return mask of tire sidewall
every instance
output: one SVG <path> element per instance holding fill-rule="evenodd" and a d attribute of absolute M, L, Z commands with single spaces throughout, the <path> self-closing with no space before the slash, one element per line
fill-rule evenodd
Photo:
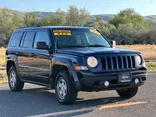
<path fill-rule="evenodd" d="M 58 100 L 61 104 L 68 104 L 68 101 L 70 104 L 69 98 L 70 100 L 74 92 L 75 93 L 77 97 L 77 93 L 72 83 L 72 80 L 69 74 L 67 74 L 69 73 L 65 71 L 61 71 L 61 73 L 60 71 L 56 77 L 55 84 L 55 93 Z M 64 79 L 66 83 L 67 87 L 67 92 L 65 98 L 63 99 L 60 98 L 58 93 L 57 90 L 57 83 L 60 78 Z"/>
<path fill-rule="evenodd" d="M 117 92 L 121 97 L 126 98 L 130 98 L 134 97 L 137 93 L 138 91 L 138 87 L 133 87 L 126 90 L 127 91 L 117 90 Z"/>
<path fill-rule="evenodd" d="M 18 78 L 17 72 L 14 66 L 13 66 L 9 69 L 8 76 L 8 80 L 9 86 L 11 90 L 15 90 L 17 85 L 18 80 L 17 76 Z M 10 81 L 10 75 L 12 72 L 12 70 L 15 74 L 16 82 L 14 87 L 11 86 Z"/>
<path fill-rule="evenodd" d="M 68 89 L 69 91 L 69 86 L 68 82 L 66 78 L 62 73 L 61 75 L 61 71 L 57 76 L 56 78 L 55 87 L 55 91 L 57 98 L 59 101 L 60 102 L 65 102 L 65 100 L 67 99 L 68 91 L 69 93 Z M 67 92 L 64 98 L 65 99 L 62 99 L 60 98 L 58 93 L 57 90 L 57 82 L 62 78 L 64 80 L 65 80 L 67 87 Z"/>
<path fill-rule="evenodd" d="M 15 66 L 11 66 L 13 67 L 10 67 L 8 74 L 8 83 L 11 91 L 21 91 L 22 90 L 24 86 L 24 82 L 21 82 L 20 78 L 19 77 L 18 73 Z M 10 75 L 13 70 L 15 74 L 16 83 L 15 81 L 15 86 L 13 87 L 11 86 L 10 81 Z"/>

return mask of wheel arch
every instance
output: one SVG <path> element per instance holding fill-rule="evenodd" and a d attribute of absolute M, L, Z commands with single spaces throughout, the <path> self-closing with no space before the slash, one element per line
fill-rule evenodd
<path fill-rule="evenodd" d="M 52 87 L 53 88 L 54 88 L 56 77 L 59 72 L 64 70 L 69 72 L 68 69 L 68 67 L 64 65 L 61 65 L 57 64 L 53 66 L 52 73 L 52 85 L 51 83 Z"/>
<path fill-rule="evenodd" d="M 16 65 L 14 61 L 13 60 L 9 60 L 8 62 L 7 60 L 6 67 L 6 72 L 8 75 L 9 69 L 13 66 L 17 67 L 16 66 Z"/>
<path fill-rule="evenodd" d="M 79 84 L 79 80 L 74 66 L 74 62 L 70 59 L 66 58 L 58 57 L 57 58 L 53 58 L 51 66 L 51 72 L 50 77 L 51 83 L 51 87 L 54 88 L 55 84 L 56 75 L 57 75 L 59 71 L 63 70 L 67 70 L 69 74 L 75 83 L 76 81 L 78 85 Z"/>
<path fill-rule="evenodd" d="M 11 55 L 7 55 L 6 58 L 7 59 L 6 64 L 6 73 L 10 72 L 9 71 L 9 69 L 13 64 L 17 69 L 16 70 L 18 71 L 18 66 L 17 68 L 18 64 L 18 59 L 16 55 L 9 54 Z"/>

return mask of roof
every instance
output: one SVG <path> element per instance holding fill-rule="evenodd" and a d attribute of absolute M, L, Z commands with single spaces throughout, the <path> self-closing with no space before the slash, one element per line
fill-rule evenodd
<path fill-rule="evenodd" d="M 77 26 L 33 26 L 31 27 L 22 27 L 17 29 L 17 30 L 30 29 L 55 29 L 59 28 L 68 29 L 86 29 L 84 28 L 89 29 L 95 29 L 93 27 L 89 27 Z"/>

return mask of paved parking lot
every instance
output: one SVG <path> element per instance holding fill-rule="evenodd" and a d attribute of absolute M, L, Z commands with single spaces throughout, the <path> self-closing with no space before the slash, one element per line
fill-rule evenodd
<path fill-rule="evenodd" d="M 36 85 L 26 84 L 24 90 L 21 92 L 10 92 L 7 84 L 0 84 L 0 117 L 22 117 L 29 116 L 46 117 L 57 116 L 55 117 L 63 116 L 68 117 L 72 116 L 93 117 L 156 117 L 156 73 L 149 73 L 148 75 L 147 82 L 143 86 L 139 88 L 139 92 L 138 93 L 134 98 L 127 100 L 124 99 L 119 97 L 115 91 L 97 92 L 88 93 L 86 92 L 80 92 L 78 96 L 78 98 L 75 104 L 66 106 L 64 105 L 60 105 L 57 101 L 53 90 L 49 90 L 43 87 L 38 86 Z"/>

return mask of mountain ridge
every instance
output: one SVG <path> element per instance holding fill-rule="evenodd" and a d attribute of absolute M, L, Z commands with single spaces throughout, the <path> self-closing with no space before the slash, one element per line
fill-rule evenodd
<path fill-rule="evenodd" d="M 97 16 L 102 18 L 104 21 L 109 22 L 109 20 L 115 16 L 117 14 L 99 14 L 95 15 L 91 15 L 90 19 L 91 17 L 91 21 L 92 20 L 96 18 Z M 46 17 L 52 13 L 54 12 L 39 11 L 34 11 L 39 19 Z M 146 16 L 143 16 L 145 20 L 155 20 L 156 22 L 156 15 L 150 15 Z M 24 12 L 16 10 L 9 9 L 10 11 L 17 14 L 23 15 L 27 12 Z"/>
<path fill-rule="evenodd" d="M 102 18 L 103 20 L 107 22 L 117 14 L 98 14 L 96 15 L 91 15 L 91 19 L 95 19 L 97 16 Z M 36 14 L 38 18 L 43 18 L 51 14 L 52 13 L 54 12 L 45 12 L 39 11 L 35 11 Z M 151 15 L 147 16 L 143 16 L 145 20 L 155 20 L 156 22 L 156 15 Z"/>

